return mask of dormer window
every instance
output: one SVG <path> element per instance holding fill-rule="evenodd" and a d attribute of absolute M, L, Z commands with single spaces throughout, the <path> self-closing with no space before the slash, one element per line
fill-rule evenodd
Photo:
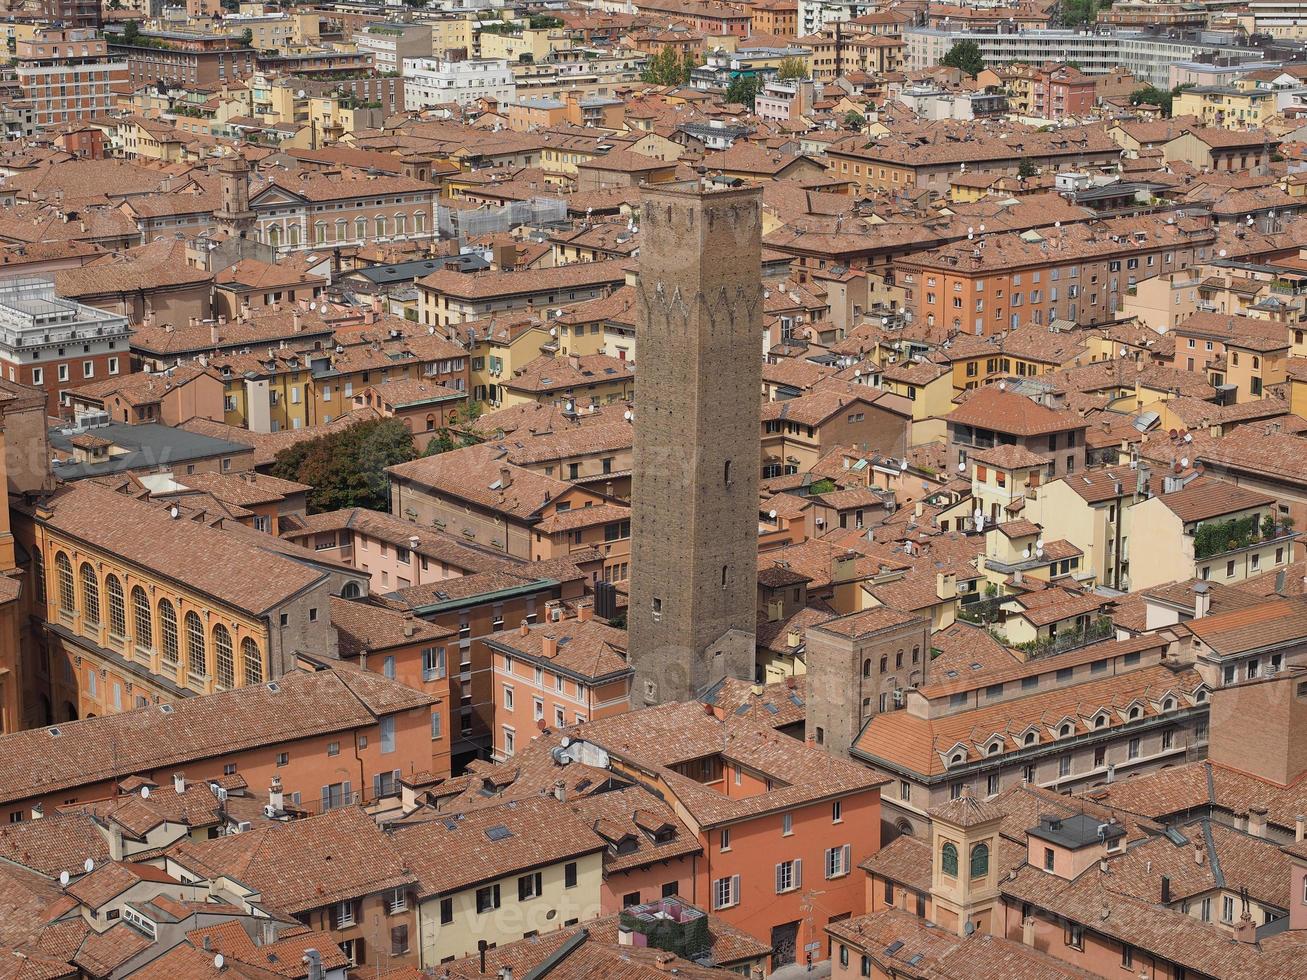
<path fill-rule="evenodd" d="M 1023 744 L 1026 746 L 1036 745 L 1038 738 L 1037 733 L 1033 732 L 1027 732 L 1023 740 Z"/>
<path fill-rule="evenodd" d="M 950 765 L 958 765 L 965 762 L 966 757 L 964 752 L 959 751 L 953 754 L 950 759 Z"/>
<path fill-rule="evenodd" d="M 1000 741 L 994 741 L 987 747 L 987 755 L 992 756 L 999 754 L 1003 747 L 1003 743 Z"/>
<path fill-rule="evenodd" d="M 1172 711 L 1175 707 L 1175 703 L 1174 699 L 1168 696 L 1168 697 L 1164 699 L 1161 706 L 1163 711 Z"/>
<path fill-rule="evenodd" d="M 1059 730 L 1059 737 L 1068 737 L 1073 734 L 1074 728 L 1071 723 L 1064 723 Z"/>
<path fill-rule="evenodd" d="M 1094 725 L 1095 729 L 1100 729 L 1106 726 L 1108 721 L 1106 714 L 1100 714 L 1094 718 Z"/>
<path fill-rule="evenodd" d="M 1132 706 L 1127 713 L 1127 720 L 1130 721 L 1138 720 L 1141 716 L 1141 709 L 1137 706 Z"/>

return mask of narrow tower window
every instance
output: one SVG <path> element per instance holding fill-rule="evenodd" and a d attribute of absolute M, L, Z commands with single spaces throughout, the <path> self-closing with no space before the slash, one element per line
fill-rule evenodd
<path fill-rule="evenodd" d="M 724 485 L 728 487 L 732 484 L 732 465 L 731 460 L 726 460 L 724 464 Z"/>

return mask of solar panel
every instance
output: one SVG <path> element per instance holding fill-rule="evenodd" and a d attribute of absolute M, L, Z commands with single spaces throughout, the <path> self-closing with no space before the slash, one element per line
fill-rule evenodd
<path fill-rule="evenodd" d="M 512 836 L 511 831 L 505 826 L 501 824 L 492 826 L 486 829 L 485 833 L 488 839 L 492 841 L 500 841 L 508 838 Z"/>
<path fill-rule="evenodd" d="M 905 946 L 903 941 L 896 940 L 884 949 L 884 954 L 888 956 L 892 956 Z"/>

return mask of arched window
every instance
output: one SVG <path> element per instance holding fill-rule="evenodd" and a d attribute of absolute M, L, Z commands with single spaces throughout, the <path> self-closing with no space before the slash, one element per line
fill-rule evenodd
<path fill-rule="evenodd" d="M 59 597 L 59 606 L 61 611 L 71 615 L 75 610 L 75 590 L 71 563 L 66 553 L 58 552 L 55 560 Z"/>
<path fill-rule="evenodd" d="M 395 214 L 395 230 L 397 235 L 402 236 L 406 234 L 407 228 L 407 215 L 402 213 Z"/>
<path fill-rule="evenodd" d="M 281 226 L 274 224 L 269 227 L 269 244 L 274 247 L 278 247 L 281 243 Z"/>
<path fill-rule="evenodd" d="M 107 595 L 108 611 L 108 625 L 110 634 L 115 637 L 124 638 L 126 634 L 125 598 L 122 586 L 118 578 L 111 574 L 106 580 L 105 590 Z"/>
<path fill-rule="evenodd" d="M 188 611 L 185 618 L 185 626 L 187 641 L 187 650 L 188 670 L 193 676 L 202 677 L 207 675 L 207 661 L 204 629 L 199 617 L 194 611 Z"/>
<path fill-rule="evenodd" d="M 1037 740 L 1037 735 L 1034 731 L 1026 733 L 1024 737 L 1024 744 L 1028 746 L 1036 744 Z"/>
<path fill-rule="evenodd" d="M 89 563 L 83 563 L 80 568 L 80 573 L 83 603 L 83 614 L 84 622 L 90 626 L 99 626 L 100 620 L 99 585 L 94 571 Z"/>
<path fill-rule="evenodd" d="M 135 585 L 132 591 L 132 597 L 134 613 L 134 623 L 135 643 L 138 649 L 149 650 L 153 644 L 152 616 L 149 600 L 143 588 Z"/>
<path fill-rule="evenodd" d="M 414 230 L 416 234 L 421 234 L 425 232 L 425 214 L 421 211 L 416 211 L 413 216 L 414 218 Z"/>
<path fill-rule="evenodd" d="M 972 879 L 985 877 L 988 873 L 989 861 L 989 849 L 986 844 L 981 843 L 974 846 L 971 851 L 970 862 L 970 875 Z"/>
<path fill-rule="evenodd" d="M 1207 692 L 1203 690 L 1199 690 L 1195 695 L 1194 699 L 1196 703 L 1204 703 L 1207 699 Z"/>
<path fill-rule="evenodd" d="M 344 586 L 341 592 L 341 598 L 354 599 L 361 597 L 361 589 L 357 582 L 350 581 Z"/>
<path fill-rule="evenodd" d="M 1004 744 L 1000 741 L 995 741 L 988 746 L 987 750 L 987 754 L 992 756 L 998 754 L 1002 749 Z"/>
<path fill-rule="evenodd" d="M 862 673 L 863 677 L 870 677 L 871 673 L 871 659 L 869 658 L 863 660 Z"/>
<path fill-rule="evenodd" d="M 887 671 L 888 665 L 888 657 L 883 655 L 880 659 L 880 671 L 883 675 Z"/>
<path fill-rule="evenodd" d="M 385 237 L 387 230 L 387 222 L 385 216 L 377 216 L 375 219 L 375 233 L 377 237 Z"/>
<path fill-rule="evenodd" d="M 361 241 L 366 239 L 367 235 L 366 228 L 366 219 L 362 217 L 358 217 L 355 222 L 355 237 Z"/>
<path fill-rule="evenodd" d="M 1060 733 L 1061 737 L 1066 737 L 1072 734 L 1073 729 L 1071 724 L 1068 723 L 1061 726 Z"/>
<path fill-rule="evenodd" d="M 315 242 L 321 244 L 326 242 L 327 231 L 327 227 L 326 223 L 322 221 L 317 221 L 314 226 L 315 234 Z"/>
<path fill-rule="evenodd" d="M 335 240 L 338 242 L 346 240 L 348 236 L 348 224 L 346 220 L 342 218 L 337 220 L 335 224 Z"/>
<path fill-rule="evenodd" d="M 1137 720 L 1140 716 L 1141 713 L 1139 708 L 1136 706 L 1130 709 L 1128 713 L 1128 720 Z"/>
<path fill-rule="evenodd" d="M 950 842 L 946 842 L 941 849 L 941 869 L 943 873 L 952 877 L 956 878 L 958 873 L 958 852 L 956 846 Z"/>
<path fill-rule="evenodd" d="M 301 233 L 299 224 L 292 224 L 290 227 L 290 244 L 297 247 L 300 243 Z"/>
<path fill-rule="evenodd" d="M 1101 728 L 1106 726 L 1108 720 L 1106 715 L 1100 715 L 1095 718 L 1094 725 L 1095 728 Z"/>
<path fill-rule="evenodd" d="M 896 825 L 896 830 L 899 835 L 909 837 L 913 836 L 913 832 L 911 824 L 905 820 L 899 820 Z"/>
<path fill-rule="evenodd" d="M 244 684 L 248 686 L 262 683 L 263 677 L 263 670 L 260 652 L 255 642 L 249 637 L 245 637 L 241 643 L 243 667 Z"/>
<path fill-rule="evenodd" d="M 179 661 L 179 646 L 176 614 L 173 605 L 166 599 L 160 602 L 158 612 L 160 627 L 160 645 L 163 662 L 174 665 Z"/>
<path fill-rule="evenodd" d="M 223 625 L 219 624 L 214 628 L 213 637 L 215 652 L 215 676 L 218 685 L 225 688 L 231 688 L 235 686 L 234 658 L 231 635 Z"/>
<path fill-rule="evenodd" d="M 1165 711 L 1171 711 L 1175 706 L 1175 701 L 1169 697 L 1162 702 L 1162 709 Z"/>

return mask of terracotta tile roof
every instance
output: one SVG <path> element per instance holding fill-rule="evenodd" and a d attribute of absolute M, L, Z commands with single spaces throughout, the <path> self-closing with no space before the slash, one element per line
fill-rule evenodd
<path fill-rule="evenodd" d="M 128 864 L 120 861 L 107 863 L 80 877 L 66 888 L 66 893 L 92 910 L 97 910 L 124 892 L 143 881 L 167 884 L 176 883 L 176 879 L 162 869 L 143 864 Z"/>
<path fill-rule="evenodd" d="M 400 408 L 468 398 L 466 392 L 421 378 L 399 379 L 372 385 L 372 389 L 383 402 L 395 408 Z"/>
<path fill-rule="evenodd" d="M 305 537 L 327 532 L 352 531 L 395 546 L 408 548 L 419 555 L 441 563 L 464 574 L 510 568 L 511 564 L 501 555 L 471 546 L 439 530 L 384 513 L 363 508 L 346 508 L 337 511 L 323 512 L 298 518 L 298 526 L 282 536 L 303 543 Z"/>
<path fill-rule="evenodd" d="M 500 946 L 487 951 L 486 970 L 496 972 L 507 967 L 517 976 L 527 977 L 536 975 L 544 964 L 551 963 L 547 975 L 553 980 L 594 980 L 601 977 L 611 980 L 662 980 L 671 971 L 687 980 L 722 980 L 723 970 L 682 959 L 653 947 L 622 946 L 617 941 L 618 916 L 614 915 Z M 715 916 L 709 916 L 710 955 L 714 964 L 729 965 L 763 957 L 771 951 L 769 947 Z M 482 975 L 478 955 L 442 965 L 454 980 L 476 980 Z"/>
<path fill-rule="evenodd" d="M 848 638 L 859 639 L 887 630 L 923 623 L 922 619 L 907 612 L 885 607 L 875 607 L 830 620 L 814 628 Z"/>
<path fill-rule="evenodd" d="M 860 386 L 866 390 L 855 390 L 852 386 L 837 382 L 835 387 L 814 389 L 795 398 L 764 403 L 761 410 L 761 421 L 780 420 L 815 426 L 821 425 L 839 413 L 861 405 L 877 407 L 905 417 L 910 417 L 911 412 L 906 399 L 888 392 Z"/>
<path fill-rule="evenodd" d="M 504 272 L 488 272 L 471 274 L 446 270 L 439 270 L 417 281 L 417 288 L 429 290 L 462 300 L 485 300 L 501 296 L 574 289 L 609 284 L 615 287 L 625 283 L 627 259 L 576 263 L 552 268 Z"/>
<path fill-rule="evenodd" d="M 646 867 L 656 862 L 702 853 L 702 848 L 693 831 L 678 818 L 671 807 L 643 787 L 632 785 L 617 790 L 583 796 L 570 804 L 573 811 L 606 842 L 607 852 L 604 856 L 605 875 Z M 661 842 L 653 836 L 660 832 L 667 837 Z"/>
<path fill-rule="evenodd" d="M 1030 436 L 1086 428 L 1087 423 L 1072 412 L 1050 409 L 1020 394 L 1000 390 L 995 385 L 975 390 L 973 395 L 953 410 L 947 417 L 949 425 L 964 424 L 1020 436 Z"/>
<path fill-rule="evenodd" d="M 1027 865 L 1018 869 L 1015 878 L 1002 881 L 1000 888 L 1004 896 L 1014 901 L 1029 901 L 1032 905 L 1094 930 L 1094 932 L 1171 961 L 1196 974 L 1235 980 L 1295 975 L 1307 947 L 1301 934 L 1287 933 L 1263 943 L 1240 943 L 1230 934 L 1181 911 L 1157 904 L 1154 900 L 1137 898 L 1116 883 L 1114 871 L 1121 860 L 1109 862 L 1109 872 L 1103 873 L 1095 866 L 1070 882 Z"/>
<path fill-rule="evenodd" d="M 240 506 L 249 507 L 260 504 L 281 502 L 288 497 L 309 492 L 313 487 L 301 483 L 251 471 L 238 473 L 207 472 L 179 475 L 179 482 L 192 489 L 205 491 L 222 501 Z"/>
<path fill-rule="evenodd" d="M 358 656 L 361 651 L 378 652 L 395 648 L 436 642 L 454 636 L 454 632 L 406 612 L 357 600 L 351 600 L 333 596 L 331 600 L 331 621 L 338 634 L 341 657 Z"/>
<path fill-rule="evenodd" d="M 1145 717 L 1160 713 L 1159 705 L 1162 694 L 1168 691 L 1183 695 L 1194 692 L 1203 682 L 1196 670 L 1156 665 L 1009 700 L 994 705 L 932 718 L 915 716 L 907 710 L 874 715 L 855 742 L 854 755 L 874 763 L 932 779 L 947 773 L 945 758 L 956 746 L 966 752 L 966 763 L 986 757 L 981 744 L 1000 734 L 1006 747 L 1015 750 L 1019 736 L 1032 727 L 1041 728 L 1041 740 L 1053 739 L 1053 732 L 1062 720 L 1071 720 L 1078 735 L 1091 730 L 1091 718 L 1103 709 L 1108 709 L 1113 719 L 1129 704 L 1142 702 Z"/>
<path fill-rule="evenodd" d="M 164 395 L 185 385 L 203 375 L 217 378 L 214 372 L 197 366 L 180 365 L 161 373 L 155 373 L 142 371 L 98 380 L 67 390 L 70 396 L 103 400 L 112 395 L 117 395 L 131 405 L 135 406 L 158 403 Z"/>
<path fill-rule="evenodd" d="M 330 934 L 306 928 L 290 929 L 282 932 L 274 942 L 256 945 L 240 922 L 228 921 L 218 925 L 195 929 L 187 933 L 186 937 L 191 946 L 207 952 L 221 953 L 229 963 L 250 965 L 280 976 L 297 979 L 309 976 L 307 965 L 302 962 L 305 951 L 316 948 L 327 971 L 343 969 L 349 964 L 343 952 Z"/>
<path fill-rule="evenodd" d="M 1093 592 L 1082 592 L 1060 587 L 1053 587 L 1017 595 L 1012 599 L 1018 608 L 1009 614 L 1028 620 L 1031 625 L 1038 627 L 1060 622 L 1069 618 L 1104 612 L 1111 606 L 1111 599 Z M 1051 561 L 1053 556 L 1045 554 Z"/>
<path fill-rule="evenodd" d="M 983 932 L 964 937 L 906 911 L 891 907 L 882 911 L 832 923 L 826 927 L 826 932 L 837 941 L 869 956 L 884 976 L 927 977 L 940 979 L 1005 980 L 1016 977 L 1026 980 L 1090 980 L 1098 975 L 1073 966 L 1037 949 L 1009 939 Z"/>
<path fill-rule="evenodd" d="M 325 277 L 314 276 L 287 266 L 270 264 L 251 258 L 244 258 L 218 273 L 214 278 L 217 285 L 253 289 L 271 289 L 288 288 L 305 285 L 325 285 Z"/>
<path fill-rule="evenodd" d="M 539 623 L 529 626 L 524 636 L 520 628 L 502 630 L 483 638 L 493 649 L 590 683 L 598 683 L 634 673 L 627 661 L 627 632 L 595 620 L 566 619 L 559 622 Z"/>
<path fill-rule="evenodd" d="M 1005 444 L 971 454 L 969 458 L 972 462 L 1004 469 L 1035 468 L 1045 466 L 1052 457 L 1033 452 L 1026 448 L 1015 444 Z"/>
<path fill-rule="evenodd" d="M 932 849 L 930 844 L 916 837 L 902 834 L 883 846 L 879 851 L 859 864 L 859 868 L 883 878 L 887 878 L 927 894 L 932 886 Z"/>
<path fill-rule="evenodd" d="M 1307 636 L 1307 598 L 1296 596 L 1289 598 L 1278 598 L 1245 608 L 1192 620 L 1185 624 L 1186 628 L 1216 656 L 1230 656 L 1258 649 L 1300 642 Z"/>
<path fill-rule="evenodd" d="M 212 280 L 211 274 L 190 265 L 186 260 L 186 242 L 175 238 L 127 249 L 79 267 L 55 271 L 54 280 L 58 294 L 69 298 L 88 297 L 108 294 L 158 290 L 186 286 L 203 287 Z"/>
<path fill-rule="evenodd" d="M 958 621 L 945 629 L 931 635 L 932 657 L 929 667 L 931 686 L 948 683 L 958 676 L 969 675 L 975 671 L 987 672 L 1014 666 L 1019 662 L 1017 655 L 1002 644 L 987 629 L 962 621 Z"/>
<path fill-rule="evenodd" d="M 305 820 L 267 824 L 242 833 L 209 840 L 180 842 L 168 850 L 169 859 L 205 878 L 227 876 L 260 893 L 262 904 L 271 910 L 291 915 L 417 883 L 417 878 L 407 868 L 407 857 L 360 807 L 345 806 Z"/>
<path fill-rule="evenodd" d="M 761 725 L 773 728 L 780 728 L 804 722 L 806 715 L 806 680 L 803 674 L 765 685 L 750 684 L 735 678 L 724 678 L 699 696 L 699 700 L 720 709 L 733 717 L 747 718 Z M 815 614 L 819 610 L 809 610 Z"/>
<path fill-rule="evenodd" d="M 1161 494 L 1157 498 L 1182 521 L 1186 523 L 1209 520 L 1236 512 L 1259 507 L 1267 507 L 1275 502 L 1275 498 L 1216 478 L 1200 476 L 1187 484 L 1181 489 Z"/>
<path fill-rule="evenodd" d="M 512 464 L 506 457 L 506 453 L 495 445 L 477 445 L 388 467 L 386 472 L 394 478 L 414 483 L 519 520 L 533 519 L 540 510 L 572 488 L 571 484 Z M 503 485 L 503 469 L 508 469 L 510 480 L 508 487 Z"/>
<path fill-rule="evenodd" d="M 0 801 L 14 801 L 141 772 L 202 762 L 248 748 L 375 725 L 379 717 L 432 703 L 428 696 L 372 672 L 328 670 L 310 673 L 289 672 L 272 685 L 246 687 L 190 699 L 0 736 Z"/>
<path fill-rule="evenodd" d="M 299 562 L 260 548 L 219 529 L 193 521 L 172 519 L 164 507 L 135 499 L 92 482 L 82 481 L 62 487 L 43 503 L 51 515 L 39 520 L 49 528 L 171 579 L 182 582 L 240 610 L 261 614 L 326 579 L 323 573 Z"/>
<path fill-rule="evenodd" d="M 1266 474 L 1298 484 L 1307 484 L 1307 441 L 1299 436 L 1264 429 L 1256 424 L 1242 425 L 1233 436 L 1203 441 L 1193 454 L 1200 461 L 1241 472 Z"/>
<path fill-rule="evenodd" d="M 584 397 L 587 386 L 603 383 L 629 380 L 634 377 L 634 363 L 604 354 L 581 355 L 571 358 L 545 354 L 536 358 L 514 371 L 512 377 L 502 383 L 512 390 L 538 393 L 577 388 L 577 397 Z"/>
<path fill-rule="evenodd" d="M 598 852 L 606 847 L 604 840 L 565 804 L 551 797 L 520 800 L 459 814 L 451 809 L 424 816 L 424 821 L 397 825 L 392 836 L 395 849 L 416 876 L 422 898 L 459 891 L 493 879 Z M 538 831 L 547 825 L 549 833 L 543 834 Z M 456 853 L 458 860 L 449 860 Z"/>
<path fill-rule="evenodd" d="M 680 702 L 646 708 L 577 726 L 575 736 L 596 744 L 615 755 L 655 769 L 686 812 L 704 828 L 819 800 L 865 791 L 886 781 L 880 775 L 864 767 L 825 756 L 812 747 L 743 718 L 727 715 L 723 721 L 706 713 L 698 702 Z M 775 787 L 769 792 L 741 798 L 731 798 L 676 771 L 675 765 L 719 753 L 770 777 Z"/>

